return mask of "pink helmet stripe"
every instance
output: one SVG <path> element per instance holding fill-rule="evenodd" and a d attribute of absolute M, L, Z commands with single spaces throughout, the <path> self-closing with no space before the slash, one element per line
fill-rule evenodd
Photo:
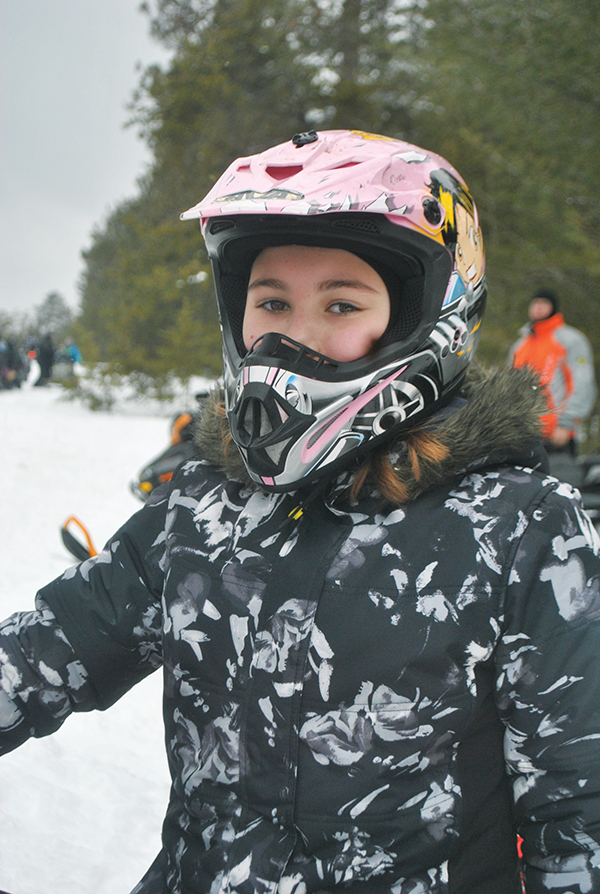
<path fill-rule="evenodd" d="M 309 463 L 328 441 L 358 412 L 387 386 L 405 371 L 406 366 L 400 368 L 390 376 L 359 396 L 346 407 L 333 421 L 327 420 L 322 427 L 322 433 L 310 447 L 306 444 L 302 446 L 301 459 L 303 463 Z"/>

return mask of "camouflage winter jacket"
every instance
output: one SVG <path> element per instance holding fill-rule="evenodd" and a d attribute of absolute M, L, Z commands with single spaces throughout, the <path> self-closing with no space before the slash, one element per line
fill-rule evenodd
<path fill-rule="evenodd" d="M 101 555 L 69 570 L 38 594 L 38 611 L 14 616 L 0 628 L 0 743 L 6 751 L 30 736 L 51 733 L 71 711 L 106 707 L 158 665 L 164 666 L 166 738 L 173 785 L 160 854 L 135 894 L 276 894 L 343 891 L 354 894 L 516 894 L 521 891 L 516 848 L 517 832 L 522 836 L 527 894 L 600 892 L 600 543 L 570 488 L 532 469 L 537 409 L 532 391 L 520 372 L 509 371 L 475 388 L 468 403 L 439 424 L 438 436 L 453 448 L 453 460 L 423 469 L 407 505 L 390 508 L 368 487 L 350 504 L 339 479 L 294 519 L 298 495 L 266 494 L 225 470 L 220 437 L 201 440 L 212 460 L 192 461 L 111 539 Z M 399 447 L 398 475 L 411 478 Z"/>

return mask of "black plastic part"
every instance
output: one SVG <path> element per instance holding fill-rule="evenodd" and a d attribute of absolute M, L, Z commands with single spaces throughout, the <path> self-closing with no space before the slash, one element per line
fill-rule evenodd
<path fill-rule="evenodd" d="M 61 530 L 61 535 L 63 543 L 69 552 L 80 562 L 85 561 L 90 558 L 90 553 L 87 547 L 78 540 L 70 531 L 63 527 Z M 1 890 L 0 894 L 5 894 Z"/>
<path fill-rule="evenodd" d="M 297 148 L 310 143 L 314 142 L 318 139 L 318 135 L 316 131 L 312 130 L 311 131 L 298 133 L 292 137 L 292 141 Z"/>

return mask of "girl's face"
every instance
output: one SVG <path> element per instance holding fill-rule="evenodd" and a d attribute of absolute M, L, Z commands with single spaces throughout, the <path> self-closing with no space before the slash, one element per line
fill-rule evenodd
<path fill-rule="evenodd" d="M 390 316 L 390 302 L 387 289 L 379 274 L 362 259 L 344 250 L 293 245 L 267 248 L 256 259 L 251 270 L 243 326 L 244 345 L 248 351 L 259 337 L 269 332 L 282 334 L 332 359 L 344 362 L 358 359 L 370 353 L 387 328 Z"/>

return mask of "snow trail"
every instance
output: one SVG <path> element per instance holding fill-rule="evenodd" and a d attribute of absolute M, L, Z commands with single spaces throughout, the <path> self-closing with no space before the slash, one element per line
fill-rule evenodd
<path fill-rule="evenodd" d="M 161 674 L 157 671 L 106 712 L 74 715 L 54 736 L 29 742 L 0 760 L 0 887 L 18 894 L 129 894 L 160 849 L 160 831 L 169 789 L 161 716 Z M 0 518 L 0 620 L 15 611 L 32 609 L 35 592 L 74 562 L 62 544 L 58 528 L 73 513 L 89 526 L 97 549 L 142 504 L 129 492 L 128 481 L 167 444 L 170 411 L 163 416 L 93 413 L 75 402 L 64 402 L 60 387 L 33 388 L 28 385 L 19 390 L 0 392 L 0 462 L 3 496 Z"/>

